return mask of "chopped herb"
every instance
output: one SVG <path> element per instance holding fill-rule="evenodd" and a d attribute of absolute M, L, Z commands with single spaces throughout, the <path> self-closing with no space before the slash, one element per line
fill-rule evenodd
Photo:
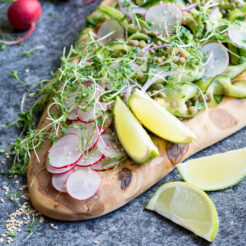
<path fill-rule="evenodd" d="M 20 83 L 24 85 L 26 85 L 26 83 L 20 80 L 18 75 L 18 71 L 16 70 L 12 70 L 11 74 L 9 75 L 14 78 Z"/>

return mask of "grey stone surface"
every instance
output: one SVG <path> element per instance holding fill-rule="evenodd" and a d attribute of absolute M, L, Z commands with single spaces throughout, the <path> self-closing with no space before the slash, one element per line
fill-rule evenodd
<path fill-rule="evenodd" d="M 0 88 L 1 93 L 0 100 L 0 148 L 4 148 L 19 135 L 18 130 L 3 127 L 7 122 L 16 120 L 18 114 L 23 93 L 32 85 L 39 80 L 49 78 L 50 70 L 55 71 L 59 66 L 59 58 L 62 54 L 63 47 L 68 47 L 76 38 L 77 31 L 84 23 L 85 17 L 96 7 L 97 3 L 84 3 L 80 0 L 74 1 L 63 1 L 55 5 L 48 2 L 42 2 L 43 12 L 42 18 L 34 34 L 21 46 L 10 46 L 4 51 L 0 51 Z M 93 245 L 94 240 L 99 241 L 100 245 L 142 245 L 155 246 L 159 245 L 174 246 L 208 245 L 209 243 L 197 237 L 188 231 L 161 217 L 154 213 L 148 212 L 144 208 L 148 200 L 159 186 L 167 182 L 181 180 L 176 170 L 174 171 L 142 195 L 116 211 L 97 219 L 83 222 L 67 223 L 54 221 L 49 219 L 39 226 L 39 231 L 28 237 L 29 233 L 24 225 L 22 231 L 18 233 L 12 245 Z M 224 191 L 208 193 L 217 208 L 220 220 L 219 234 L 212 245 L 222 246 L 241 246 L 246 244 L 246 196 L 245 192 L 246 184 L 246 178 L 237 185 Z M 197 154 L 196 157 L 225 151 L 246 146 L 246 130 L 244 129 L 225 140 Z M 0 188 L 0 199 L 4 198 L 5 202 L 0 204 L 0 234 L 5 231 L 4 226 L 9 214 L 19 208 L 17 204 L 8 200 Z M 5 185 L 10 187 L 10 195 L 20 187 L 5 175 L 0 175 L 0 186 Z M 44 49 L 34 51 L 31 57 L 23 58 L 23 52 L 39 45 L 45 45 Z M 28 86 L 21 85 L 14 78 L 8 77 L 13 69 L 18 71 L 20 79 L 27 82 Z M 6 5 L 0 7 L 0 26 L 7 26 L 5 17 Z M 55 230 L 50 228 L 50 223 L 57 225 L 59 229 Z M 24 185 L 25 179 L 20 179 L 20 183 Z M 57 18 L 51 18 L 50 13 L 54 14 Z M 0 165 L 0 170 L 4 170 L 4 166 Z M 10 159 L 7 165 L 11 165 Z M 3 245 L 8 244 L 4 240 Z"/>

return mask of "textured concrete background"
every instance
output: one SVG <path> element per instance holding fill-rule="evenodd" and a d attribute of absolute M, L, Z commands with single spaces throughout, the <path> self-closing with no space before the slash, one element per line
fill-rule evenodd
<path fill-rule="evenodd" d="M 2 126 L 8 122 L 16 120 L 18 114 L 23 93 L 32 85 L 39 80 L 49 78 L 50 70 L 55 71 L 60 65 L 59 57 L 62 55 L 63 47 L 69 47 L 76 38 L 76 33 L 84 24 L 86 15 L 96 8 L 97 3 L 84 3 L 80 0 L 75 1 L 63 1 L 55 5 L 48 2 L 42 2 L 43 12 L 42 18 L 34 34 L 21 46 L 7 47 L 6 51 L 0 51 L 0 125 L 0 148 L 4 148 L 18 136 L 19 132 L 15 129 L 7 129 Z M 93 245 L 95 239 L 101 245 L 145 245 L 152 246 L 163 245 L 172 246 L 208 245 L 209 243 L 197 237 L 188 231 L 161 217 L 154 213 L 143 210 L 148 200 L 159 186 L 167 182 L 182 180 L 175 169 L 173 172 L 149 190 L 120 209 L 98 219 L 84 222 L 64 223 L 47 219 L 43 224 L 39 225 L 39 230 L 29 237 L 28 227 L 23 227 L 22 232 L 18 233 L 12 245 Z M 246 184 L 246 178 L 237 185 L 224 191 L 210 192 L 210 196 L 217 208 L 220 220 L 219 234 L 212 245 L 224 246 L 235 245 L 246 245 L 246 196 L 245 192 Z M 238 148 L 246 146 L 246 130 L 244 129 L 223 141 L 201 152 L 195 156 L 202 156 Z M 13 212 L 18 208 L 17 204 L 8 200 L 0 188 L 0 199 L 4 198 L 5 202 L 0 204 L 0 234 L 4 232 L 5 222 L 9 214 Z M 5 185 L 10 187 L 10 195 L 20 186 L 4 175 L 0 175 L 0 186 Z M 7 27 L 7 22 L 5 18 L 6 5 L 0 4 L 0 27 Z M 26 82 L 28 86 L 21 85 L 13 78 L 9 77 L 13 69 L 18 71 L 20 79 Z M 44 49 L 34 51 L 30 57 L 24 59 L 23 52 L 40 45 L 45 45 Z M 49 227 L 52 222 L 59 228 L 55 231 Z M 6 166 L 0 165 L 3 171 Z M 52 14 L 59 18 L 51 18 Z M 25 180 L 20 179 L 21 185 Z M 11 165 L 10 159 L 7 165 Z M 4 159 L 0 155 L 0 160 Z"/>

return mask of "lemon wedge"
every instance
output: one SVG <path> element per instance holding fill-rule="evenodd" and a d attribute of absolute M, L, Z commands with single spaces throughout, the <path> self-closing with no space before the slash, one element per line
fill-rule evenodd
<path fill-rule="evenodd" d="M 236 184 L 246 176 L 246 148 L 243 148 L 209 156 L 195 159 L 177 165 L 177 169 L 184 180 L 189 182 L 197 186 L 203 190 L 211 191 L 224 189 L 232 186 Z"/>
<path fill-rule="evenodd" d="M 158 189 L 154 195 L 150 200 L 146 207 L 147 209 L 152 210 L 169 219 L 175 223 L 191 231 L 197 235 L 211 242 L 215 239 L 217 234 L 219 222 L 217 212 L 215 207 L 213 203 L 206 193 L 195 186 L 191 184 L 184 182 L 172 182 L 163 185 Z"/>
<path fill-rule="evenodd" d="M 134 114 L 139 121 L 149 130 L 158 136 L 171 142 L 182 144 L 186 144 L 192 142 L 196 137 L 194 133 L 188 128 L 178 119 L 152 99 L 145 93 L 137 89 L 136 88 L 130 97 L 128 102 L 131 109 Z"/>
<path fill-rule="evenodd" d="M 131 112 L 121 99 L 117 97 L 114 107 L 114 120 L 116 132 L 119 139 L 123 147 L 127 153 L 135 162 L 140 163 L 144 163 L 158 156 L 159 154 L 157 147 L 155 146 L 150 137 L 145 130 Z"/>

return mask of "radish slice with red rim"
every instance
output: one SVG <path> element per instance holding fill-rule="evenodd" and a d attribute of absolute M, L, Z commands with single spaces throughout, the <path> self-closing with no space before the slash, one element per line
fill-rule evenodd
<path fill-rule="evenodd" d="M 96 128 L 95 124 L 94 123 L 90 123 L 86 124 L 81 122 L 76 122 L 68 127 L 67 131 L 68 133 L 72 133 L 77 135 L 81 138 L 81 142 L 82 150 L 87 151 L 89 151 L 96 146 L 97 143 L 101 134 L 101 127 Z"/>
<path fill-rule="evenodd" d="M 146 22 L 150 23 L 151 32 L 152 31 L 158 32 L 166 36 L 174 32 L 177 24 L 181 24 L 182 20 L 182 12 L 180 8 L 176 5 L 171 3 L 162 3 L 153 6 L 149 8 L 145 16 L 145 18 Z"/>
<path fill-rule="evenodd" d="M 53 174 L 52 179 L 51 181 L 54 188 L 58 191 L 63 192 L 65 193 L 66 191 L 66 182 L 70 174 L 71 175 L 73 172 L 73 170 L 70 170 L 69 172 L 62 174 L 58 175 L 54 175 Z"/>
<path fill-rule="evenodd" d="M 63 174 L 68 172 L 74 167 L 73 165 L 65 168 L 61 168 L 59 169 L 52 167 L 49 163 L 48 159 L 47 159 L 45 164 L 46 166 L 46 170 L 50 173 L 56 175 Z"/>
<path fill-rule="evenodd" d="M 238 47 L 246 49 L 246 22 L 240 22 L 241 25 L 239 26 L 234 25 L 233 27 L 232 25 L 228 31 L 228 36 L 229 38 L 233 43 L 235 45 Z"/>
<path fill-rule="evenodd" d="M 52 167 L 60 169 L 61 168 L 65 168 L 73 165 L 80 159 L 82 151 L 81 150 L 81 142 L 80 137 L 79 137 L 75 134 L 70 133 L 62 137 L 56 142 L 52 146 L 49 151 L 48 158 L 49 162 Z"/>
<path fill-rule="evenodd" d="M 109 134 L 105 134 L 101 135 L 97 144 L 97 147 L 98 149 L 105 157 L 110 158 L 119 158 L 125 155 L 125 153 L 121 145 L 116 140 L 116 138 Z"/>
<path fill-rule="evenodd" d="M 205 69 L 205 75 L 203 75 L 207 78 L 210 78 L 223 73 L 227 68 L 229 64 L 229 55 L 227 50 L 225 46 L 217 42 L 211 42 L 206 44 L 201 48 L 201 52 L 202 52 L 205 58 L 204 57 Z"/>
<path fill-rule="evenodd" d="M 83 156 L 81 158 L 77 163 L 76 165 L 78 166 L 85 167 L 91 166 L 97 163 L 103 159 L 104 157 L 104 155 L 98 151 L 98 150 L 95 146 L 95 150 L 94 148 L 93 150 L 84 152 Z"/>
<path fill-rule="evenodd" d="M 73 198 L 79 200 L 86 200 L 94 196 L 100 187 L 102 180 L 100 175 L 96 172 L 90 168 L 86 167 L 84 167 L 72 173 L 68 178 L 66 184 L 66 189 L 68 194 Z"/>
<path fill-rule="evenodd" d="M 80 108 L 78 108 L 76 113 L 78 116 L 80 121 L 84 123 L 90 123 L 94 121 L 99 117 L 103 115 L 102 111 L 103 112 L 106 112 L 108 108 L 108 104 L 97 102 L 99 103 L 96 103 L 95 107 L 90 107 L 86 109 L 84 111 Z"/>
<path fill-rule="evenodd" d="M 117 159 L 103 159 L 103 160 L 97 163 L 91 167 L 93 170 L 98 171 L 104 171 L 109 170 L 115 167 L 115 165 L 120 161 Z"/>
<path fill-rule="evenodd" d="M 67 119 L 71 121 L 75 121 L 78 120 L 77 109 L 72 111 L 67 115 Z"/>
<path fill-rule="evenodd" d="M 97 33 L 97 37 L 99 41 L 103 44 L 107 44 L 118 40 L 122 38 L 124 33 L 124 30 L 117 20 L 111 19 L 110 20 L 106 20 L 106 21 L 102 23 Z"/>

